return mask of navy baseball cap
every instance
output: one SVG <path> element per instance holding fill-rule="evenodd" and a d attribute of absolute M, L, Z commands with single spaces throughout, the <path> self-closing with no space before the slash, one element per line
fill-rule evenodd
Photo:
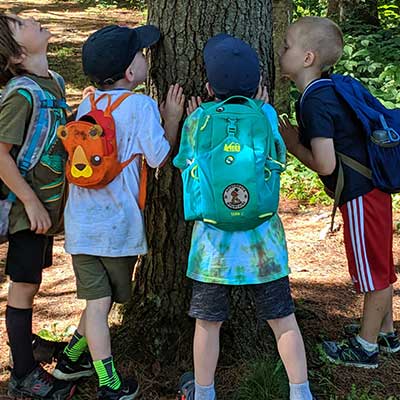
<path fill-rule="evenodd" d="M 235 95 L 241 95 L 251 97 L 256 93 L 260 79 L 260 68 L 258 56 L 256 52 L 250 45 L 239 39 L 227 34 L 221 33 L 209 39 L 206 44 L 204 50 L 204 59 L 207 77 L 210 84 L 217 96 L 222 99 Z"/>
<path fill-rule="evenodd" d="M 157 42 L 160 38 L 160 32 L 157 27 L 150 25 L 141 26 L 133 29 L 125 26 L 111 25 L 103 28 L 91 34 L 84 44 L 82 50 L 82 61 L 84 73 L 94 82 L 98 84 L 111 84 L 118 80 L 123 78 L 126 70 L 139 50 L 149 47 Z"/>

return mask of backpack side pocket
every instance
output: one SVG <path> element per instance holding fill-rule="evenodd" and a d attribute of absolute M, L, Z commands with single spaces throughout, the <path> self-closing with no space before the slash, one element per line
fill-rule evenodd
<path fill-rule="evenodd" d="M 0 200 L 0 244 L 5 242 L 8 241 L 9 215 L 11 210 L 12 204 L 13 203 L 8 200 Z"/>
<path fill-rule="evenodd" d="M 199 166 L 197 162 L 192 162 L 191 165 L 186 168 L 182 171 L 183 190 L 184 206 L 184 216 L 185 220 L 197 220 L 202 219 L 202 199 L 200 186 L 199 173 Z"/>

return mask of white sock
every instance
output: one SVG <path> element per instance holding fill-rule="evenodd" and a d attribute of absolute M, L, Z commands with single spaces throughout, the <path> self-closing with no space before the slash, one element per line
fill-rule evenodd
<path fill-rule="evenodd" d="M 388 336 L 392 336 L 394 333 L 394 331 L 389 332 L 385 332 L 381 331 L 379 332 L 379 336 L 384 336 L 382 337 Z"/>
<path fill-rule="evenodd" d="M 195 400 L 216 400 L 216 396 L 215 392 L 214 383 L 208 386 L 202 386 L 195 382 Z"/>
<path fill-rule="evenodd" d="M 309 385 L 309 381 L 299 384 L 293 384 L 289 383 L 290 389 L 290 400 L 312 400 L 313 397 L 311 393 Z"/>
<path fill-rule="evenodd" d="M 371 343 L 362 338 L 358 335 L 356 337 L 357 342 L 361 345 L 363 349 L 370 353 L 378 351 L 378 345 L 375 343 Z"/>

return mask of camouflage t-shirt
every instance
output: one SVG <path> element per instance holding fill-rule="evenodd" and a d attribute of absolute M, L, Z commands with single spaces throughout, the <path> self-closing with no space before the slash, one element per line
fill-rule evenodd
<path fill-rule="evenodd" d="M 194 225 L 188 262 L 187 276 L 195 280 L 207 283 L 212 283 L 234 285 L 259 284 L 276 280 L 288 275 L 290 271 L 288 265 L 288 255 L 284 230 L 279 216 L 276 214 L 271 218 L 253 230 L 231 232 L 223 231 L 203 222 L 196 221 Z M 181 136 L 186 141 L 181 143 L 179 154 L 173 161 L 182 170 L 188 166 L 188 160 L 192 159 L 194 154 L 194 136 L 199 120 L 200 108 L 187 118 L 184 125 L 185 133 Z M 273 134 L 279 136 L 277 114 L 270 105 L 266 105 L 262 108 L 271 122 Z"/>
<path fill-rule="evenodd" d="M 47 234 L 53 234 L 60 230 L 62 222 L 62 215 L 64 202 L 65 180 L 65 162 L 66 156 L 61 142 L 56 135 L 56 125 L 61 121 L 65 122 L 64 112 L 58 109 L 52 109 L 50 113 L 52 126 L 43 153 L 39 162 L 28 174 L 25 178 L 49 213 L 53 225 Z M 11 155 L 16 158 L 20 147 L 23 143 L 29 124 L 32 112 L 32 99 L 27 91 L 18 90 L 9 95 L 0 108 L 0 142 L 14 145 L 11 151 Z M 30 228 L 30 223 L 22 203 L 17 199 L 12 207 L 9 218 L 9 232 L 13 233 Z M 52 78 L 42 78 L 31 75 L 27 75 L 44 89 L 47 97 L 53 99 L 59 99 L 63 97 L 57 82 Z M 7 196 L 8 190 L 2 183 L 1 190 L 3 196 Z"/>

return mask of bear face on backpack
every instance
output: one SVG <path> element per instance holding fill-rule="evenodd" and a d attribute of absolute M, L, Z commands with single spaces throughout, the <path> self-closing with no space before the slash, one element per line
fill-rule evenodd
<path fill-rule="evenodd" d="M 66 170 L 66 175 L 69 182 L 81 187 L 91 189 L 99 189 L 104 187 L 112 181 L 137 155 L 133 155 L 127 160 L 121 163 L 118 159 L 118 152 L 114 120 L 111 113 L 131 94 L 127 93 L 119 97 L 112 105 L 110 95 L 104 94 L 95 100 L 93 95 L 90 96 L 91 105 L 92 107 L 89 113 L 81 117 L 78 121 L 74 121 L 58 128 L 57 135 L 61 140 L 68 154 Z M 104 111 L 96 108 L 97 103 L 107 96 L 108 103 Z"/>

